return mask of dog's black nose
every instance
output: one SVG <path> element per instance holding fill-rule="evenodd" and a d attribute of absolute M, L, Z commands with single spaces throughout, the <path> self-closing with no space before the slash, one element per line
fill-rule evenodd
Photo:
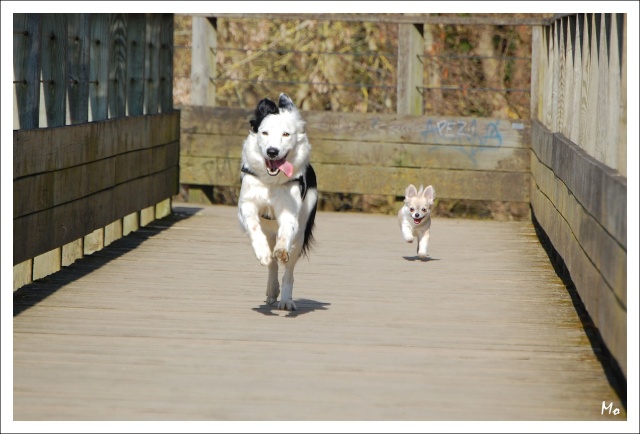
<path fill-rule="evenodd" d="M 279 153 L 279 151 L 278 149 L 273 147 L 269 147 L 266 151 L 267 155 L 271 158 L 273 159 L 277 157 Z"/>

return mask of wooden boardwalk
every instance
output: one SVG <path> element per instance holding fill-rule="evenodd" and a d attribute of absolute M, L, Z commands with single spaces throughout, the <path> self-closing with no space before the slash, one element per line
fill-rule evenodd
<path fill-rule="evenodd" d="M 267 271 L 255 260 L 247 238 L 240 232 L 235 207 L 174 204 L 174 214 L 154 223 L 53 275 L 14 292 L 13 420 L 200 420 L 223 421 L 291 420 L 428 421 L 510 420 L 557 421 L 626 420 L 627 414 L 599 361 L 563 282 L 556 274 L 530 223 L 509 223 L 439 218 L 433 219 L 429 261 L 416 260 L 415 247 L 404 242 L 394 216 L 335 213 L 318 213 L 315 250 L 298 265 L 293 295 L 300 311 L 282 312 L 263 305 Z M 602 402 L 622 410 L 616 415 L 602 414 Z"/>

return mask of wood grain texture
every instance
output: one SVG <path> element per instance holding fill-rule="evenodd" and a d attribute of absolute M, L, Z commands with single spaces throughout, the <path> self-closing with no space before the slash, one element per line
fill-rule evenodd
<path fill-rule="evenodd" d="M 13 67 L 16 111 L 14 113 L 14 129 L 30 129 L 39 127 L 40 80 L 41 62 L 41 48 L 42 22 L 41 15 L 16 13 L 13 17 Z"/>
<path fill-rule="evenodd" d="M 236 207 L 174 205 L 174 215 L 155 222 L 49 277 L 14 292 L 13 345 L 13 420 L 82 420 L 94 423 L 113 420 L 292 421 L 597 421 L 624 421 L 627 417 L 585 333 L 565 286 L 555 273 L 530 224 L 447 219 L 433 220 L 429 262 L 416 260 L 414 244 L 404 243 L 394 216 L 318 212 L 315 244 L 310 259 L 298 262 L 293 296 L 300 308 L 296 313 L 282 312 L 264 305 L 266 270 L 257 263 L 247 238 L 238 230 Z M 603 400 L 622 410 L 619 415 L 601 414 Z"/>

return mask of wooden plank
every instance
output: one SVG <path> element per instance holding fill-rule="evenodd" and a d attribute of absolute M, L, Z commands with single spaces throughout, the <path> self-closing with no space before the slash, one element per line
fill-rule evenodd
<path fill-rule="evenodd" d="M 583 68 L 582 65 L 582 53 L 584 25 L 583 17 L 578 13 L 575 22 L 574 33 L 572 37 L 574 58 L 573 65 L 573 89 L 569 117 L 570 130 L 567 137 L 575 143 L 579 143 L 581 117 L 582 81 Z"/>
<path fill-rule="evenodd" d="M 14 219 L 13 224 L 14 241 L 13 246 L 13 259 L 15 264 L 61 246 L 103 227 L 116 220 L 143 208 L 153 205 L 177 193 L 178 177 L 177 168 L 170 168 L 161 172 L 127 182 L 89 196 L 51 208 Z"/>
<path fill-rule="evenodd" d="M 37 280 L 61 270 L 61 248 L 56 248 L 33 258 L 33 280 Z"/>
<path fill-rule="evenodd" d="M 118 13 L 110 14 L 109 28 L 110 38 L 109 36 L 110 45 L 109 43 L 108 100 L 109 111 L 108 118 L 114 118 L 121 117 L 126 115 L 126 84 L 127 54 L 127 21 L 126 14 Z"/>
<path fill-rule="evenodd" d="M 156 207 L 152 206 L 146 208 L 140 210 L 140 227 L 144 227 L 148 225 L 155 220 L 155 208 Z"/>
<path fill-rule="evenodd" d="M 23 286 L 32 282 L 33 281 L 32 276 L 33 261 L 34 260 L 30 259 L 18 264 L 13 265 L 13 291 Z"/>
<path fill-rule="evenodd" d="M 100 250 L 104 247 L 104 228 L 98 228 L 85 236 L 83 240 L 83 255 L 90 255 Z"/>
<path fill-rule="evenodd" d="M 111 244 L 118 239 L 122 238 L 123 234 L 123 222 L 121 218 L 111 223 L 104 227 L 104 245 L 105 247 Z"/>
<path fill-rule="evenodd" d="M 310 111 L 301 113 L 307 124 L 307 133 L 311 142 L 321 139 L 369 142 L 407 143 L 496 147 L 511 147 L 528 148 L 528 121 L 465 117 L 456 117 L 377 115 L 354 113 L 339 113 Z M 189 106 L 182 110 L 181 127 L 182 133 L 192 133 L 245 136 L 249 133 L 249 120 L 253 114 L 251 110 L 241 109 L 201 107 Z"/>
<path fill-rule="evenodd" d="M 419 116 L 424 113 L 424 103 L 422 95 L 424 82 L 424 67 L 422 59 L 424 55 L 424 28 L 423 24 L 399 24 L 398 33 L 397 87 L 397 114 L 402 115 L 414 115 Z"/>
<path fill-rule="evenodd" d="M 627 250 L 615 240 L 592 215 L 587 212 L 571 193 L 564 182 L 558 178 L 543 164 L 534 155 L 532 165 L 532 181 L 554 206 L 560 218 L 566 221 L 566 225 L 588 259 L 602 276 L 611 291 L 625 308 L 627 304 Z"/>
<path fill-rule="evenodd" d="M 571 275 L 572 280 L 581 299 L 595 324 L 607 347 L 613 356 L 626 378 L 627 375 L 627 318 L 626 309 L 591 262 L 573 235 L 570 228 L 555 207 L 541 191 L 533 186 L 531 196 L 531 202 L 535 216 L 551 239 L 554 247 L 562 257 Z"/>
<path fill-rule="evenodd" d="M 505 223 L 459 219 L 433 219 L 429 261 L 415 261 L 415 245 L 403 242 L 394 216 L 318 212 L 317 242 L 309 261 L 299 261 L 293 295 L 300 310 L 284 313 L 263 304 L 266 270 L 257 263 L 248 241 L 238 232 L 237 207 L 181 204 L 174 216 L 156 223 L 43 282 L 38 282 L 13 295 L 13 416 L 15 420 L 148 420 L 152 414 L 155 420 L 351 420 L 380 425 L 379 420 L 404 421 L 416 427 L 416 421 L 521 421 L 557 421 L 627 425 L 627 411 L 609 378 L 610 370 L 601 364 L 602 345 L 589 337 L 595 328 L 582 322 L 569 292 L 552 267 L 531 223 Z M 274 386 L 274 377 L 263 374 L 265 369 L 284 369 L 289 379 Z M 601 414 L 603 402 L 621 410 L 619 414 Z M 389 308 L 397 305 L 400 288 L 404 302 L 401 309 Z"/>
<path fill-rule="evenodd" d="M 91 162 L 123 153 L 147 148 L 161 144 L 168 144 L 179 139 L 180 112 L 176 111 L 170 113 L 147 116 L 130 117 L 50 129 L 40 129 L 24 131 L 13 131 L 13 173 L 14 179 L 43 172 L 58 170 Z"/>
<path fill-rule="evenodd" d="M 90 58 L 89 79 L 90 84 L 89 89 L 89 120 L 90 122 L 108 119 L 108 96 L 110 36 L 109 26 L 110 18 L 110 14 L 91 14 L 91 21 L 90 25 L 91 35 Z"/>
<path fill-rule="evenodd" d="M 140 226 L 139 223 L 139 212 L 134 212 L 123 217 L 123 236 L 125 236 L 132 232 L 138 230 Z"/>
<path fill-rule="evenodd" d="M 618 25 L 623 23 L 618 22 L 621 14 L 607 14 L 610 19 L 608 26 L 609 56 L 607 84 L 606 124 L 605 133 L 606 152 L 603 162 L 614 169 L 619 170 L 618 165 L 620 160 L 618 154 L 621 150 L 621 144 L 619 138 L 620 131 L 619 126 L 620 109 L 621 105 L 620 100 L 622 98 L 620 84 L 621 77 L 620 62 L 620 50 Z M 623 149 L 626 155 L 626 145 Z"/>
<path fill-rule="evenodd" d="M 90 14 L 78 14 L 67 14 L 69 44 L 68 45 L 68 79 L 67 92 L 69 103 L 67 106 L 68 115 L 67 124 L 73 124 L 84 123 L 88 121 L 89 85 L 89 58 L 91 34 L 90 29 Z"/>
<path fill-rule="evenodd" d="M 41 116 L 40 126 L 53 127 L 65 125 L 66 118 L 67 58 L 67 22 L 65 14 L 42 14 L 42 44 L 41 53 L 42 57 L 41 64 L 42 69 L 41 74 L 41 97 L 44 101 L 41 105 L 41 113 L 45 112 Z"/>
<path fill-rule="evenodd" d="M 592 215 L 618 243 L 626 249 L 627 245 L 627 180 L 614 170 L 597 161 L 577 146 L 559 134 L 553 134 L 538 122 L 534 122 L 532 126 L 532 149 L 539 160 L 553 171 L 555 175 L 565 183 L 571 192 L 588 213 Z"/>
<path fill-rule="evenodd" d="M 161 17 L 157 14 L 147 14 L 145 34 L 145 59 L 144 78 L 145 114 L 154 114 L 159 113 L 160 63 L 160 49 L 159 45 L 161 26 Z"/>
<path fill-rule="evenodd" d="M 21 178 L 14 181 L 13 185 L 14 201 L 14 218 L 63 204 L 81 198 L 126 182 L 130 180 L 149 175 L 178 165 L 179 141 L 168 144 L 126 153 L 93 162 L 64 169 Z M 26 197 L 30 200 L 19 200 Z"/>
<path fill-rule="evenodd" d="M 77 260 L 83 257 L 83 253 L 84 249 L 83 244 L 83 237 L 62 246 L 62 253 L 61 264 L 63 267 L 68 266 L 75 262 Z"/>
<path fill-rule="evenodd" d="M 161 219 L 165 217 L 170 215 L 172 211 L 171 202 L 171 198 L 168 198 L 164 200 L 155 205 L 155 219 Z"/>
<path fill-rule="evenodd" d="M 610 145 L 615 146 L 618 144 L 610 144 L 606 141 L 607 131 L 613 128 L 607 123 L 608 117 L 609 64 L 608 39 L 606 24 L 611 15 L 602 13 L 597 15 L 598 20 L 597 37 L 599 43 L 597 51 L 598 57 L 598 62 L 597 66 L 598 70 L 597 96 L 594 122 L 596 126 L 594 157 L 599 161 L 606 164 L 607 149 Z"/>
<path fill-rule="evenodd" d="M 131 116 L 135 116 L 144 114 L 144 101 L 145 79 L 144 67 L 146 46 L 145 41 L 146 18 L 145 14 L 127 14 L 127 53 L 126 76 L 127 90 L 126 88 L 127 100 L 127 115 Z"/>
<path fill-rule="evenodd" d="M 24 14 L 18 13 L 13 15 L 13 60 L 15 103 L 17 110 L 14 114 L 14 129 L 30 129 L 39 127 L 40 78 L 41 64 L 41 14 Z"/>
<path fill-rule="evenodd" d="M 316 163 L 349 164 L 366 166 L 409 167 L 472 170 L 489 170 L 513 172 L 529 172 L 530 150 L 522 148 L 492 147 L 455 145 L 438 145 L 326 140 L 311 140 L 312 146 L 311 162 Z M 197 134 L 183 134 L 181 138 L 181 153 L 182 157 L 231 158 L 240 159 L 242 151 L 242 144 L 245 138 L 241 136 L 228 136 Z"/>
<path fill-rule="evenodd" d="M 411 24 L 416 23 L 454 25 L 496 25 L 505 26 L 526 25 L 537 26 L 549 24 L 549 18 L 527 16 L 523 17 L 518 17 L 507 14 L 484 16 L 480 14 L 473 14 L 473 16 L 462 16 L 455 14 L 440 16 L 428 13 L 378 14 L 359 13 L 355 14 L 341 13 L 313 13 L 313 21 L 346 21 L 384 23 Z M 264 13 L 257 14 L 253 13 L 188 13 L 189 16 L 215 17 L 227 19 L 300 20 L 309 20 L 309 14 L 291 13 L 280 13 L 276 14 Z"/>
<path fill-rule="evenodd" d="M 438 198 L 528 202 L 529 173 L 484 171 L 474 171 L 410 168 L 380 167 L 355 165 L 314 163 L 314 168 L 317 174 L 319 191 L 330 192 L 403 196 L 406 186 L 410 183 L 434 184 Z M 229 186 L 238 186 L 240 182 L 240 160 L 190 157 L 182 157 L 180 164 L 180 181 L 184 184 L 191 184 Z"/>
<path fill-rule="evenodd" d="M 198 106 L 216 106 L 216 101 L 215 97 L 216 87 L 213 78 L 216 77 L 217 28 L 217 22 L 216 18 L 209 18 L 198 16 L 192 16 L 192 39 L 191 92 L 191 105 Z"/>
<path fill-rule="evenodd" d="M 621 64 L 620 69 L 621 73 L 620 82 L 620 102 L 618 124 L 619 137 L 617 170 L 622 174 L 620 175 L 627 177 L 627 89 L 627 14 L 622 14 L 621 22 L 618 28 L 621 33 L 619 39 L 621 46 Z"/>
<path fill-rule="evenodd" d="M 531 72 L 530 95 L 530 113 L 532 119 L 540 119 L 539 110 L 542 104 L 540 100 L 541 85 L 540 74 L 543 72 L 541 67 L 544 51 L 542 48 L 542 29 L 539 25 L 532 28 L 531 47 Z"/>

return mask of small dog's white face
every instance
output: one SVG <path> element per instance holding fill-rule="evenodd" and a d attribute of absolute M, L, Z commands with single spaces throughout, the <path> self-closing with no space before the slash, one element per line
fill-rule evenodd
<path fill-rule="evenodd" d="M 435 193 L 433 188 L 431 185 L 424 189 L 421 187 L 419 192 L 414 185 L 409 185 L 405 192 L 404 206 L 407 213 L 416 226 L 422 223 L 425 218 L 428 220 L 431 216 L 431 212 L 434 202 Z"/>

